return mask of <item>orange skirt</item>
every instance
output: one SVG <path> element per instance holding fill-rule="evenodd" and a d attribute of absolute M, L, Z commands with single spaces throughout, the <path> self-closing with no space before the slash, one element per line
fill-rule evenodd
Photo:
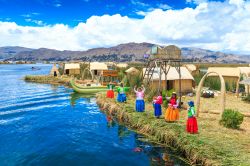
<path fill-rule="evenodd" d="M 173 122 L 179 120 L 179 109 L 177 108 L 168 107 L 165 114 L 165 120 L 171 122 Z"/>
<path fill-rule="evenodd" d="M 106 94 L 106 97 L 109 98 L 114 98 L 114 91 L 112 90 L 108 90 Z"/>

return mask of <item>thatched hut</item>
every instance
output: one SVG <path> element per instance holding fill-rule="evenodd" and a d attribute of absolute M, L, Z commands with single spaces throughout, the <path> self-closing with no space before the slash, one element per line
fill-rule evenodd
<path fill-rule="evenodd" d="M 245 89 L 246 92 L 249 96 L 250 92 L 250 78 L 246 78 L 248 79 L 245 79 L 239 82 L 239 84 L 241 84 L 245 85 L 246 88 Z"/>
<path fill-rule="evenodd" d="M 168 74 L 165 76 L 164 72 L 162 72 L 161 79 L 161 85 L 162 89 L 165 89 L 167 86 L 167 90 L 169 90 L 174 89 L 178 94 L 179 92 L 179 74 L 175 67 L 170 67 L 169 70 Z M 193 88 L 195 87 L 195 82 L 193 77 L 186 67 L 180 67 L 181 75 L 181 80 L 180 78 L 181 84 L 181 93 L 186 93 L 193 92 Z M 160 69 L 159 68 L 155 68 L 151 79 L 152 83 L 152 85 L 154 88 L 158 88 L 159 86 L 159 74 L 158 74 Z M 143 73 L 145 73 L 146 69 L 145 67 L 143 70 Z"/>
<path fill-rule="evenodd" d="M 241 77 L 243 80 L 239 83 L 245 85 L 245 93 L 248 93 L 249 95 L 250 88 L 246 81 L 250 79 L 250 67 L 238 67 L 240 71 Z"/>
<path fill-rule="evenodd" d="M 207 72 L 210 73 L 210 72 L 214 72 L 220 74 L 224 78 L 225 82 L 230 89 L 232 89 L 237 86 L 240 79 L 240 72 L 239 68 L 227 67 L 209 67 Z M 217 75 L 213 73 L 208 75 L 210 77 L 217 77 Z"/>
<path fill-rule="evenodd" d="M 250 77 L 250 67 L 238 67 L 238 69 L 240 70 L 240 74 L 244 77 L 242 78 L 246 78 Z"/>
<path fill-rule="evenodd" d="M 198 72 L 197 66 L 193 64 L 187 64 L 183 65 L 184 68 L 185 66 L 192 75 L 196 75 Z"/>
<path fill-rule="evenodd" d="M 64 74 L 69 75 L 76 75 L 80 74 L 80 64 L 78 63 L 67 63 L 69 64 L 65 64 L 64 67 Z"/>
<path fill-rule="evenodd" d="M 90 65 L 90 70 L 94 76 L 100 76 L 102 73 L 102 71 L 107 70 L 108 70 L 108 65 L 104 63 L 98 62 L 91 62 Z"/>
<path fill-rule="evenodd" d="M 133 67 L 131 67 L 124 72 L 129 75 L 134 75 L 139 73 L 139 70 Z"/>
<path fill-rule="evenodd" d="M 117 66 L 115 67 L 123 68 L 127 68 L 128 66 L 128 64 L 126 63 L 119 63 L 115 65 Z"/>
<path fill-rule="evenodd" d="M 59 70 L 58 69 L 56 65 L 57 64 L 53 64 L 53 66 L 50 72 L 50 75 L 55 77 L 60 76 Z"/>

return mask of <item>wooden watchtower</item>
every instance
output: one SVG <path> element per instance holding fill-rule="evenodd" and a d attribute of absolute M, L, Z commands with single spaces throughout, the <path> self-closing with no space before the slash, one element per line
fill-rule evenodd
<path fill-rule="evenodd" d="M 162 75 L 165 76 L 166 83 L 166 87 L 163 89 L 167 89 L 167 76 L 169 71 L 171 67 L 175 67 L 179 75 L 179 92 L 178 96 L 180 96 L 180 104 L 181 102 L 181 54 L 181 49 L 173 45 L 168 45 L 170 46 L 163 47 L 163 48 L 159 46 L 153 46 L 150 51 L 146 52 L 150 55 L 149 56 L 146 69 L 144 73 L 143 74 L 143 79 L 145 83 L 146 86 L 149 85 L 153 78 L 152 79 L 154 72 L 157 72 L 159 77 L 159 82 L 158 91 L 162 90 L 162 84 L 161 86 L 162 79 Z"/>

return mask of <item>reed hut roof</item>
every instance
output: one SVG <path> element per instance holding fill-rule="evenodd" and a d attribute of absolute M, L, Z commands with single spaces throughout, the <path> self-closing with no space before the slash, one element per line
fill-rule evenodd
<path fill-rule="evenodd" d="M 107 64 L 98 62 L 91 62 L 90 65 L 90 70 L 108 70 L 108 68 Z"/>
<path fill-rule="evenodd" d="M 170 45 L 165 47 L 158 46 L 156 45 L 151 48 L 151 52 L 149 53 L 153 56 L 150 56 L 150 59 L 163 59 L 170 60 L 168 59 L 175 60 L 180 60 L 181 58 L 181 49 L 174 45 Z"/>
<path fill-rule="evenodd" d="M 185 67 L 191 72 L 198 70 L 197 69 L 197 67 L 193 64 L 187 64 L 183 66 Z"/>
<path fill-rule="evenodd" d="M 120 68 L 124 68 L 128 67 L 128 64 L 126 63 L 118 63 L 116 66 Z"/>
<path fill-rule="evenodd" d="M 139 70 L 133 67 L 131 67 L 125 71 L 127 74 L 139 73 Z"/>
<path fill-rule="evenodd" d="M 66 62 L 64 69 L 64 70 L 69 69 L 80 69 L 80 64 L 78 63 L 69 63 L 67 64 Z"/>
<path fill-rule="evenodd" d="M 250 67 L 238 67 L 240 71 L 240 74 L 245 75 L 245 77 L 250 77 Z"/>
<path fill-rule="evenodd" d="M 58 69 L 56 65 L 57 64 L 53 64 L 53 66 L 50 72 L 50 75 L 54 75 L 54 73 L 55 71 L 58 76 L 60 75 L 60 74 Z"/>
<path fill-rule="evenodd" d="M 179 74 L 175 67 L 170 67 L 170 68 L 167 74 L 167 80 L 179 80 Z M 194 78 L 191 74 L 186 67 L 182 67 L 180 68 L 181 74 L 181 80 L 194 80 Z M 158 80 L 159 78 L 159 74 L 158 74 L 160 69 L 159 68 L 155 68 L 153 74 L 152 79 L 154 80 Z M 162 70 L 161 80 L 165 80 L 165 74 Z M 143 68 L 143 73 L 145 73 L 146 68 Z M 168 67 L 167 68 L 168 70 Z"/>
<path fill-rule="evenodd" d="M 250 78 L 243 80 L 239 82 L 239 84 L 250 85 Z"/>
<path fill-rule="evenodd" d="M 106 65 L 109 66 L 115 66 L 117 64 L 114 62 L 106 62 Z"/>
<path fill-rule="evenodd" d="M 222 76 L 229 77 L 240 77 L 240 70 L 238 68 L 228 67 L 209 67 L 207 72 L 215 72 L 222 75 Z M 208 75 L 210 76 L 217 76 L 216 74 L 212 73 L 210 74 Z"/>

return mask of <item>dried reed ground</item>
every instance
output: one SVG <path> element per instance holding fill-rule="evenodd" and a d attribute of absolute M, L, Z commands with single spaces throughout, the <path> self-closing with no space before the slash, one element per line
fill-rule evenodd
<path fill-rule="evenodd" d="M 163 144 L 175 146 L 185 153 L 192 164 L 209 165 L 235 165 L 250 166 L 250 133 L 249 126 L 250 118 L 245 118 L 240 130 L 234 130 L 225 128 L 219 125 L 219 115 L 215 114 L 202 113 L 198 119 L 199 129 L 199 134 L 195 135 L 192 135 L 185 132 L 185 126 L 187 114 L 187 111 L 183 110 L 180 113 L 180 120 L 176 123 L 169 123 L 165 122 L 164 118 L 156 119 L 153 115 L 153 108 L 151 103 L 147 103 L 145 113 L 139 113 L 134 111 L 134 102 L 135 100 L 133 96 L 129 96 L 126 104 L 117 103 L 114 99 L 107 99 L 102 93 L 97 96 L 97 103 L 103 108 L 108 111 L 112 111 L 114 115 L 129 127 L 138 131 L 138 132 L 147 136 L 153 140 Z M 206 107 L 210 109 L 213 105 L 211 103 Z M 185 101 L 191 98 L 187 98 L 183 100 Z"/>
<path fill-rule="evenodd" d="M 28 75 L 24 77 L 24 80 L 28 82 L 42 83 L 46 84 L 61 85 L 68 85 L 70 80 L 70 77 L 63 76 L 59 77 L 57 77 L 46 75 Z"/>

